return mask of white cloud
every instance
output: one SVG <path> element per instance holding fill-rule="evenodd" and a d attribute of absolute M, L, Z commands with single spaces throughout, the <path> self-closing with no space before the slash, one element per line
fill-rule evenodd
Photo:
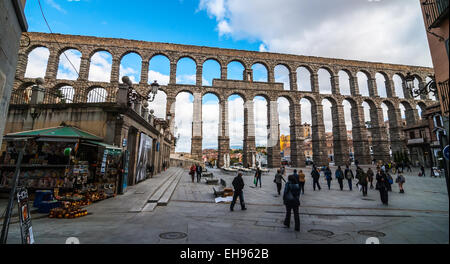
<path fill-rule="evenodd" d="M 219 113 L 219 105 L 218 101 L 211 101 L 205 102 L 202 106 L 202 122 L 203 120 L 202 128 L 203 134 L 202 132 L 203 138 L 203 149 L 210 148 L 217 149 L 218 147 L 218 135 Z"/>
<path fill-rule="evenodd" d="M 178 94 L 176 98 L 175 107 L 175 123 L 177 128 L 176 135 L 180 134 L 180 138 L 177 142 L 177 145 L 175 151 L 178 152 L 190 152 L 191 148 L 192 125 L 193 113 L 193 99 L 192 95 L 186 92 L 181 92 L 183 93 Z"/>
<path fill-rule="evenodd" d="M 79 51 L 75 50 L 67 50 L 60 56 L 58 70 L 57 75 L 57 79 L 75 80 L 79 77 L 78 76 L 77 72 L 79 71 L 81 59 L 81 54 Z"/>
<path fill-rule="evenodd" d="M 110 82 L 111 66 L 112 66 L 111 59 L 111 55 L 105 52 L 97 52 L 92 56 L 90 65 L 89 76 L 89 80 L 92 81 L 106 82 Z"/>
<path fill-rule="evenodd" d="M 161 73 L 151 70 L 149 70 L 148 75 L 148 82 L 152 84 L 155 79 L 160 85 L 166 85 L 168 84 L 170 79 L 169 75 L 165 75 Z"/>
<path fill-rule="evenodd" d="M 228 100 L 229 122 L 229 127 L 230 147 L 232 148 L 236 146 L 243 146 L 243 135 L 244 113 L 244 104 L 243 106 L 244 100 L 240 97 L 238 97 L 233 100 Z"/>
<path fill-rule="evenodd" d="M 284 0 L 274 1 L 250 0 L 246 1 L 234 0 L 200 0 L 199 10 L 205 10 L 209 16 L 216 19 L 220 35 L 228 35 L 235 39 L 245 39 L 253 41 L 261 41 L 269 51 L 290 53 L 315 56 L 373 61 L 430 66 L 432 65 L 427 42 L 420 5 L 418 1 L 393 0 L 389 1 L 366 1 L 362 0 L 330 1 L 320 0 L 314 1 Z"/>
<path fill-rule="evenodd" d="M 65 10 L 58 4 L 53 0 L 46 0 L 47 4 L 48 4 L 57 10 L 65 14 L 68 12 Z"/>
<path fill-rule="evenodd" d="M 139 83 L 139 80 L 134 76 L 139 76 L 140 72 L 139 72 L 134 69 L 130 67 L 126 67 L 122 65 L 120 65 L 119 76 L 119 82 L 122 83 L 122 77 L 124 76 L 128 76 L 129 78 L 134 84 Z"/>
<path fill-rule="evenodd" d="M 30 78 L 44 77 L 46 71 L 48 59 L 50 54 L 48 49 L 43 47 L 40 47 L 33 50 L 33 51 L 29 53 L 27 67 L 25 73 L 25 77 Z"/>
<path fill-rule="evenodd" d="M 150 110 L 154 110 L 154 114 L 157 118 L 161 118 L 165 119 L 166 117 L 166 109 L 167 97 L 166 93 L 162 92 L 163 91 L 158 91 L 153 102 L 149 102 L 148 109 Z"/>

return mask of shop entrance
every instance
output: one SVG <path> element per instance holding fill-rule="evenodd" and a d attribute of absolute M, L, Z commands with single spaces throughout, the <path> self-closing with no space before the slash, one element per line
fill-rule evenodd
<path fill-rule="evenodd" d="M 135 174 L 136 164 L 136 155 L 137 151 L 136 149 L 137 135 L 138 131 L 137 129 L 133 127 L 129 127 L 127 141 L 128 141 L 127 148 L 128 151 L 130 156 L 129 159 L 129 165 L 128 182 L 128 186 L 134 185 Z"/>

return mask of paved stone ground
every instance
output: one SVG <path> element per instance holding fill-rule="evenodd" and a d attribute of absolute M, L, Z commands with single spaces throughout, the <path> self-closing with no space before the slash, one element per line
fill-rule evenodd
<path fill-rule="evenodd" d="M 389 206 L 381 205 L 378 191 L 370 190 L 366 198 L 354 187 L 353 191 L 349 191 L 345 181 L 344 191 L 340 191 L 337 181 L 333 180 L 331 190 L 328 189 L 322 175 L 321 180 L 322 191 L 313 191 L 309 168 L 304 169 L 307 179 L 305 195 L 301 196 L 301 206 L 300 211 L 301 231 L 297 232 L 283 227 L 282 223 L 285 211 L 281 197 L 276 196 L 276 187 L 273 181 L 274 171 L 263 175 L 261 188 L 252 186 L 253 174 L 244 175 L 245 184 L 244 193 L 248 211 L 241 211 L 238 203 L 234 212 L 229 212 L 229 204 L 215 203 L 211 185 L 203 183 L 192 183 L 187 171 L 179 183 L 168 206 L 159 206 L 152 212 L 132 212 L 136 206 L 141 204 L 152 191 L 164 178 L 182 169 L 172 168 L 162 174 L 130 188 L 127 194 L 91 205 L 87 210 L 93 214 L 77 219 L 54 219 L 44 218 L 36 219 L 40 215 L 33 215 L 33 228 L 37 243 L 64 243 L 67 237 L 78 237 L 81 243 L 265 243 L 364 243 L 369 236 L 358 232 L 363 231 L 376 231 L 384 234 L 380 239 L 380 243 L 449 243 L 449 208 L 447 192 L 444 178 L 417 177 L 418 170 L 406 174 L 405 194 L 399 194 L 397 185 L 393 185 L 393 191 L 389 193 Z M 11 224 L 8 243 L 20 243 L 18 224 Z M 162 239 L 159 235 L 166 232 L 181 232 L 188 236 L 178 239 Z M 223 178 L 229 186 L 234 175 L 213 169 L 215 177 Z M 287 175 L 293 170 L 288 168 Z"/>

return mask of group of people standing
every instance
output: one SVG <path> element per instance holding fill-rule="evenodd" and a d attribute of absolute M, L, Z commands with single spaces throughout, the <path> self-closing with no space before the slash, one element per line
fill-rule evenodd
<path fill-rule="evenodd" d="M 391 175 L 391 170 L 386 163 L 381 166 L 377 166 L 376 173 L 370 168 L 365 171 L 357 165 L 355 173 L 347 164 L 344 170 L 339 165 L 335 172 L 335 177 L 338 181 L 341 192 L 344 188 L 344 179 L 347 180 L 349 190 L 352 191 L 353 181 L 356 178 L 358 188 L 364 196 L 368 196 L 368 189 L 375 189 L 379 191 L 381 200 L 383 204 L 388 205 L 388 192 L 392 191 L 393 179 Z M 304 188 L 306 180 L 303 171 L 294 169 L 293 173 L 289 175 L 287 181 L 285 179 L 286 170 L 284 166 L 277 170 L 273 181 L 276 185 L 277 194 L 281 196 L 282 183 L 285 183 L 283 194 L 283 202 L 286 208 L 286 216 L 284 221 L 284 225 L 289 228 L 290 224 L 291 212 L 294 214 L 295 230 L 300 231 L 299 209 L 300 203 L 300 195 L 305 193 Z M 331 183 L 333 179 L 331 169 L 327 166 L 321 169 L 313 165 L 311 173 L 313 181 L 313 190 L 322 190 L 319 182 L 321 171 L 323 171 L 329 191 L 331 188 Z M 242 210 L 246 210 L 243 194 L 244 182 L 242 178 L 242 173 L 240 173 L 233 179 L 234 194 L 230 209 L 232 212 L 238 197 L 240 201 Z M 400 193 L 405 193 L 402 185 L 406 182 L 401 170 L 396 170 L 397 176 L 395 181 L 399 186 Z M 262 173 L 259 167 L 255 173 L 254 182 L 256 188 L 258 184 L 261 188 L 261 179 Z M 372 184 L 376 178 L 376 185 Z"/>

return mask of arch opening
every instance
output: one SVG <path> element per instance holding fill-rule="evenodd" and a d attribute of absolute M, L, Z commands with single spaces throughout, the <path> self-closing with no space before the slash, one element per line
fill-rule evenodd
<path fill-rule="evenodd" d="M 25 77 L 28 78 L 36 78 L 40 77 L 43 78 L 45 77 L 50 51 L 45 47 L 38 47 L 34 49 L 28 54 L 27 65 L 25 73 Z"/>

